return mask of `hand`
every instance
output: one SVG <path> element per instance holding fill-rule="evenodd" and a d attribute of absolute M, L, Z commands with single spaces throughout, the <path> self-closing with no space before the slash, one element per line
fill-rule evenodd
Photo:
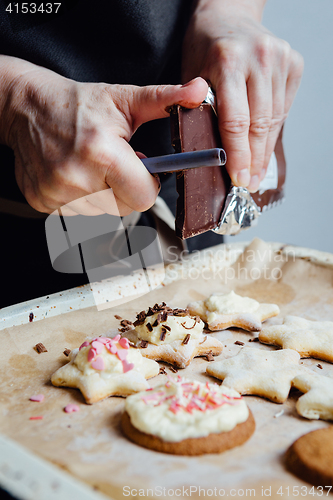
<path fill-rule="evenodd" d="M 284 41 L 277 38 L 259 23 L 260 17 L 253 7 L 257 2 L 263 4 L 262 0 L 255 0 L 247 3 L 242 0 L 199 0 L 191 21 L 184 41 L 183 64 L 183 76 L 185 80 L 199 75 L 209 81 L 216 92 L 220 134 L 223 146 L 227 153 L 227 169 L 234 185 L 247 187 L 252 192 L 257 191 L 260 182 L 265 176 L 269 160 L 274 149 L 277 138 L 288 113 L 300 83 L 303 69 L 303 58 Z M 250 3 L 252 10 L 248 10 Z"/>
<path fill-rule="evenodd" d="M 32 70 L 15 79 L 11 87 L 12 97 L 8 121 L 10 125 L 5 141 L 15 151 L 15 171 L 18 184 L 28 203 L 38 211 L 50 213 L 67 203 L 62 212 L 65 216 L 78 213 L 89 215 L 108 213 L 116 215 L 126 215 L 133 211 L 145 211 L 153 205 L 159 190 L 159 181 L 148 172 L 128 143 L 135 130 L 144 122 L 169 116 L 166 108 L 177 103 L 190 107 L 197 107 L 207 95 L 207 83 L 200 78 L 184 86 L 160 86 L 138 87 L 126 85 L 109 85 L 102 83 L 79 83 L 62 77 L 48 70 L 31 65 Z M 84 196 L 107 189 L 93 204 Z"/>

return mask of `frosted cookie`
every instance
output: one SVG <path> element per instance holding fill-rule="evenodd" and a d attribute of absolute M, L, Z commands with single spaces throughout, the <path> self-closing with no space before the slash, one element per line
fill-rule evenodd
<path fill-rule="evenodd" d="M 134 329 L 129 329 L 123 333 L 123 337 L 128 339 L 134 345 L 135 345 L 143 356 L 152 359 L 170 363 L 180 368 L 184 368 L 189 365 L 192 359 L 198 356 L 217 355 L 222 352 L 223 346 L 219 340 L 203 334 L 203 330 L 204 324 L 198 316 L 193 317 L 189 315 L 187 310 L 183 309 L 173 309 L 162 303 L 139 313 L 136 320 L 133 324 Z"/>
<path fill-rule="evenodd" d="M 51 377 L 52 385 L 79 388 L 87 403 L 91 404 L 113 395 L 124 396 L 147 389 L 149 385 L 145 380 L 159 374 L 159 366 L 156 362 L 142 357 L 138 350 L 130 347 L 127 339 L 122 339 L 118 335 L 112 339 L 104 337 L 99 337 L 89 341 L 85 341 L 79 348 L 72 350 L 69 356 L 70 362 L 58 369 Z"/>
<path fill-rule="evenodd" d="M 219 379 L 223 380 L 223 386 L 232 388 L 242 394 L 255 395 L 264 397 L 276 403 L 283 403 L 287 398 L 289 394 L 293 379 L 299 374 L 303 372 L 306 368 L 299 365 L 300 355 L 295 351 L 290 349 L 274 351 L 245 347 L 236 356 L 209 364 L 206 370 L 207 373 Z"/>
<path fill-rule="evenodd" d="M 316 430 L 306 434 L 297 439 L 288 450 L 286 454 L 286 464 L 288 469 L 297 476 L 307 482 L 316 486 L 327 487 L 331 487 L 333 483 L 333 427 L 329 427 L 322 429 Z M 324 495 L 327 496 L 329 492 L 325 492 Z M 320 495 L 320 489 L 317 494 Z M 321 489 L 321 495 L 324 493 Z"/>
<path fill-rule="evenodd" d="M 209 329 L 213 331 L 225 329 L 231 327 L 236 327 L 251 331 L 260 331 L 262 326 L 262 322 L 279 314 L 279 307 L 274 304 L 261 304 L 252 298 L 239 296 L 232 291 L 226 294 L 222 293 L 215 293 L 206 299 L 188 304 L 188 310 L 193 315 L 198 315 L 202 320 L 206 322 Z"/>
<path fill-rule="evenodd" d="M 314 419 L 333 420 L 333 380 L 332 378 L 320 375 L 314 372 L 299 375 L 293 379 L 293 385 L 305 394 L 299 398 L 296 404 L 296 408 L 299 414 L 308 419 Z"/>
<path fill-rule="evenodd" d="M 313 357 L 328 361 L 333 362 L 333 322 L 327 321 L 312 321 L 299 317 L 290 315 L 285 317 L 282 325 L 269 326 L 261 330 L 259 337 L 260 341 L 267 344 L 271 344 L 279 346 L 283 348 L 293 349 L 297 351 L 301 357 Z"/>
<path fill-rule="evenodd" d="M 252 414 L 244 401 L 236 391 L 213 384 L 190 381 L 181 378 L 173 379 L 170 376 L 167 382 L 154 388 L 127 398 L 121 423 L 124 434 L 132 441 L 142 446 L 162 452 L 183 455 L 200 455 L 206 453 L 218 453 L 242 444 L 252 435 L 255 429 L 255 423 Z"/>

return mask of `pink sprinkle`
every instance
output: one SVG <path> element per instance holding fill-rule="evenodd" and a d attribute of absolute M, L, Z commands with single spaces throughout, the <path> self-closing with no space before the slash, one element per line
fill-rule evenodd
<path fill-rule="evenodd" d="M 78 405 L 74 404 L 68 404 L 64 409 L 65 412 L 68 413 L 76 412 L 80 411 L 80 407 Z"/>
<path fill-rule="evenodd" d="M 120 334 L 117 335 L 112 339 L 114 342 L 118 342 L 120 338 Z"/>
<path fill-rule="evenodd" d="M 103 337 L 99 337 L 95 340 L 105 345 L 106 344 L 110 341 L 110 338 Z"/>
<path fill-rule="evenodd" d="M 92 361 L 95 358 L 96 354 L 96 350 L 92 347 L 91 347 L 88 353 L 87 360 L 88 358 L 88 362 Z"/>
<path fill-rule="evenodd" d="M 92 346 L 95 350 L 97 354 L 101 354 L 104 348 L 104 345 L 100 342 L 96 340 L 94 342 L 93 340 L 91 344 Z"/>
<path fill-rule="evenodd" d="M 119 345 L 125 349 L 129 349 L 129 342 L 127 338 L 125 337 L 124 337 L 119 340 Z"/>
<path fill-rule="evenodd" d="M 128 351 L 124 349 L 119 349 L 121 350 L 117 350 L 117 356 L 121 361 L 122 359 L 122 361 L 126 359 L 128 352 Z"/>
<path fill-rule="evenodd" d="M 122 360 L 123 370 L 124 374 L 125 373 L 133 369 L 134 368 L 134 364 L 132 363 L 128 363 L 128 362 L 126 359 Z"/>
<path fill-rule="evenodd" d="M 43 416 L 33 416 L 28 419 L 30 420 L 42 420 L 43 418 Z"/>
<path fill-rule="evenodd" d="M 80 351 L 83 347 L 85 347 L 89 345 L 89 343 L 90 342 L 87 341 L 83 342 L 79 348 Z"/>
<path fill-rule="evenodd" d="M 42 394 L 36 394 L 38 395 L 34 395 L 29 398 L 31 402 L 32 401 L 37 402 L 42 402 L 44 399 L 44 395 Z"/>
<path fill-rule="evenodd" d="M 105 364 L 103 358 L 99 356 L 91 363 L 92 368 L 96 369 L 97 370 L 101 371 L 105 369 Z"/>
<path fill-rule="evenodd" d="M 107 349 L 109 350 L 111 354 L 116 354 L 117 352 L 117 348 L 115 344 L 111 343 L 110 343 L 106 345 Z"/>

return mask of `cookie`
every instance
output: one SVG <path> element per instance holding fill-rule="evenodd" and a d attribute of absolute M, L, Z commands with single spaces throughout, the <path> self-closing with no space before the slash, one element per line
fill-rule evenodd
<path fill-rule="evenodd" d="M 326 428 L 313 431 L 302 436 L 293 443 L 286 453 L 286 465 L 289 471 L 305 481 L 316 486 L 327 487 L 332 487 L 333 483 L 333 427 Z"/>
<path fill-rule="evenodd" d="M 292 382 L 294 386 L 305 394 L 299 398 L 296 404 L 297 412 L 302 416 L 308 419 L 314 419 L 333 420 L 333 379 L 313 372 L 309 373 L 304 373 L 294 378 Z"/>
<path fill-rule="evenodd" d="M 259 335 L 260 341 L 267 344 L 277 345 L 285 349 L 293 349 L 297 351 L 301 357 L 312 357 L 331 362 L 333 362 L 333 322 L 327 321 L 311 321 L 300 317 L 288 315 L 284 319 L 282 325 L 276 325 L 263 328 Z"/>
<path fill-rule="evenodd" d="M 173 310 L 164 303 L 150 308 L 146 311 L 142 311 L 137 315 L 137 319 L 133 324 L 133 328 L 127 328 L 122 335 L 130 341 L 144 357 L 155 360 L 169 363 L 179 368 L 184 368 L 189 365 L 193 358 L 198 356 L 217 355 L 222 352 L 223 346 L 221 342 L 214 338 L 203 334 L 203 330 L 204 324 L 197 315 L 193 317 L 189 315 L 187 310 L 177 308 Z"/>
<path fill-rule="evenodd" d="M 253 433 L 255 429 L 255 424 L 253 416 L 243 399 L 238 393 L 229 389 L 213 384 L 185 380 L 180 378 L 174 379 L 170 377 L 167 382 L 145 392 L 131 396 L 126 400 L 125 409 L 121 422 L 123 432 L 133 442 L 147 448 L 166 453 L 181 455 L 201 455 L 207 453 L 219 453 L 244 443 Z"/>
<path fill-rule="evenodd" d="M 198 315 L 207 325 L 210 331 L 223 330 L 230 327 L 237 327 L 248 331 L 255 332 L 260 331 L 262 327 L 262 322 L 279 314 L 279 307 L 274 304 L 261 304 L 252 298 L 239 296 L 232 291 L 226 294 L 220 293 L 214 293 L 205 300 L 190 303 L 187 308 L 192 315 Z"/>
<path fill-rule="evenodd" d="M 242 394 L 262 396 L 276 403 L 283 403 L 287 398 L 289 394 L 293 379 L 298 375 L 308 370 L 299 364 L 300 356 L 295 350 L 287 349 L 274 351 L 245 347 L 236 356 L 209 364 L 206 370 L 207 374 L 223 380 L 223 386 L 231 388 Z"/>
<path fill-rule="evenodd" d="M 126 396 L 149 388 L 146 379 L 156 376 L 160 372 L 158 363 L 142 357 L 138 350 L 130 347 L 127 339 L 121 339 L 118 335 L 112 339 L 105 337 L 99 337 L 89 341 L 85 341 L 79 348 L 72 350 L 69 356 L 70 362 L 58 369 L 52 376 L 51 381 L 53 385 L 80 389 L 87 403 L 92 404 L 113 395 Z"/>

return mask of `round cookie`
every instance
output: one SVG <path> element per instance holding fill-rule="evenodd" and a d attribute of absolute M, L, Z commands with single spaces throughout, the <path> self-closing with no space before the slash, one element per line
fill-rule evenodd
<path fill-rule="evenodd" d="M 254 432 L 255 428 L 255 421 L 252 413 L 249 409 L 249 418 L 244 422 L 239 424 L 230 431 L 217 434 L 211 434 L 206 437 L 185 439 L 179 442 L 170 442 L 164 441 L 160 438 L 143 432 L 135 428 L 132 424 L 129 416 L 127 412 L 122 415 L 121 426 L 124 433 L 131 441 L 141 446 L 160 452 L 179 455 L 200 455 L 210 453 L 220 453 L 240 445 L 249 439 Z"/>
<path fill-rule="evenodd" d="M 128 397 L 125 404 L 125 411 L 121 420 L 121 426 L 124 434 L 133 442 L 147 448 L 166 453 L 181 455 L 201 455 L 207 453 L 219 453 L 244 443 L 253 433 L 255 429 L 255 422 L 252 414 L 242 397 L 234 390 L 210 383 L 201 383 L 197 381 L 189 381 L 178 376 L 177 380 L 169 377 L 166 383 L 159 385 L 152 389 Z"/>
<path fill-rule="evenodd" d="M 302 436 L 293 443 L 286 453 L 286 464 L 288 469 L 294 474 L 305 481 L 316 486 L 331 486 L 333 483 L 333 427 L 326 428 L 313 431 Z"/>

